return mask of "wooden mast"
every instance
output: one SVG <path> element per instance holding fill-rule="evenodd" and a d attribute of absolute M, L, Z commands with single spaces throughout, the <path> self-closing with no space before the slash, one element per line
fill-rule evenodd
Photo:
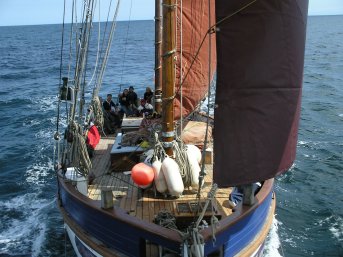
<path fill-rule="evenodd" d="M 175 64 L 174 60 L 176 49 L 176 0 L 164 0 L 162 5 L 163 9 L 163 34 L 162 51 L 163 55 L 162 72 L 162 90 L 163 94 L 162 109 L 163 113 L 162 118 L 162 139 L 165 151 L 169 156 L 173 155 L 172 143 L 174 139 L 175 134 L 174 129 L 174 99 L 175 71 Z"/>
<path fill-rule="evenodd" d="M 154 92 L 155 99 L 154 104 L 155 102 L 155 111 L 160 114 L 161 114 L 162 108 L 162 86 L 161 65 L 161 55 L 162 33 L 162 23 L 161 4 L 161 0 L 155 0 L 155 94 Z"/>

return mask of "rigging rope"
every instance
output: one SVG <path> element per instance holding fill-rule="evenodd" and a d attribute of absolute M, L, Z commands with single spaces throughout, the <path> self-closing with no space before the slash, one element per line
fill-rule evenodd
<path fill-rule="evenodd" d="M 199 200 L 197 201 L 200 201 L 200 197 L 201 187 L 203 181 L 206 174 L 205 169 L 205 153 L 207 148 L 208 140 L 209 125 L 210 107 L 211 87 L 211 34 L 209 34 L 209 65 L 208 70 L 209 68 L 208 77 L 208 83 L 207 110 L 206 116 L 207 116 L 206 126 L 204 144 L 202 152 L 202 156 L 201 160 L 202 160 L 201 168 L 199 176 L 199 181 L 198 194 Z M 209 14 L 211 13 L 210 4 L 210 0 L 209 1 Z M 210 20 L 211 15 L 209 15 L 209 24 L 211 24 L 211 18 Z"/>
<path fill-rule="evenodd" d="M 123 72 L 124 68 L 126 53 L 126 49 L 128 38 L 129 31 L 130 27 L 131 18 L 132 4 L 132 0 L 131 0 L 130 5 L 129 18 L 127 30 L 125 44 L 124 51 L 124 55 L 122 63 L 121 77 L 120 82 L 119 93 L 117 94 L 121 93 L 122 85 Z"/>
<path fill-rule="evenodd" d="M 56 142 L 54 149 L 53 158 L 54 158 L 53 162 L 55 166 L 56 156 L 58 160 L 60 156 L 60 141 L 59 143 L 60 137 L 59 133 L 60 113 L 60 104 L 61 106 L 60 92 L 62 77 L 62 70 L 63 56 L 64 36 L 65 16 L 65 12 L 66 0 L 64 2 L 63 14 L 62 33 L 60 57 L 60 70 L 58 88 L 58 96 L 56 124 L 56 131 L 54 135 L 54 138 Z M 56 144 L 57 146 L 57 156 L 56 153 Z"/>
<path fill-rule="evenodd" d="M 93 16 L 96 5 L 96 0 L 83 1 L 82 21 L 82 25 L 80 29 L 76 31 L 76 64 L 74 78 L 74 85 L 75 93 L 73 101 L 71 105 L 70 116 L 67 120 L 69 124 L 68 128 L 72 138 L 72 142 L 70 146 L 66 143 L 63 163 L 68 159 L 71 162 L 67 164 L 77 168 L 79 172 L 86 176 L 89 173 L 91 166 L 84 135 L 81 126 L 81 119 L 83 115 L 84 97 L 86 86 L 92 82 L 86 83 L 86 68 L 88 59 L 89 41 L 90 43 Z M 98 48 L 95 68 L 91 80 L 94 78 L 94 75 L 97 71 L 97 81 L 93 90 L 93 95 L 90 108 L 89 115 L 86 119 L 89 123 L 92 122 L 99 127 L 103 127 L 104 119 L 102 111 L 102 105 L 99 99 L 98 94 L 102 81 L 103 74 L 106 66 L 114 33 L 116 22 L 116 18 L 118 14 L 120 0 L 118 0 L 116 8 L 113 17 L 112 26 L 107 38 L 107 42 L 105 44 L 105 34 L 104 37 L 103 45 L 106 45 L 103 55 L 101 68 L 99 70 L 97 65 L 99 58 L 100 34 L 100 14 L 99 18 Z M 75 8 L 76 4 L 75 0 L 73 1 L 72 20 L 69 53 L 69 73 L 71 69 L 72 49 L 72 37 L 74 17 L 74 13 L 77 20 Z M 78 99 L 80 99 L 78 122 L 75 121 L 76 107 Z M 62 78 L 62 65 L 61 63 L 60 76 Z M 62 40 L 62 49 L 64 44 Z M 61 57 L 63 51 L 61 49 Z M 66 100 L 66 107 L 68 104 Z M 66 108 L 66 110 L 68 116 L 68 111 Z M 69 156 L 67 159 L 67 152 Z"/>
<path fill-rule="evenodd" d="M 96 60 L 94 69 L 93 74 L 87 86 L 90 86 L 97 71 L 99 58 L 100 48 L 100 30 L 101 32 L 100 19 L 101 15 L 100 14 L 100 0 L 99 2 L 99 6 L 98 10 L 99 10 L 98 16 L 99 14 L 98 27 L 98 38 L 97 49 Z M 96 4 L 95 7 L 96 9 Z"/>
<path fill-rule="evenodd" d="M 102 56 L 105 43 L 105 37 L 107 32 L 107 28 L 109 19 L 110 11 L 112 4 L 112 0 L 111 0 L 109 6 L 108 10 L 107 17 L 104 30 L 102 41 L 100 53 L 100 59 L 104 58 Z M 96 78 L 97 81 L 98 79 L 99 73 L 98 71 Z M 99 12 L 100 10 L 100 5 L 99 7 Z M 96 84 L 95 82 L 95 86 L 96 88 Z"/>
<path fill-rule="evenodd" d="M 72 54 L 72 44 L 73 40 L 72 40 L 74 28 L 74 20 L 75 4 L 75 0 L 72 3 L 72 15 L 71 19 L 70 34 L 69 50 L 69 54 L 68 69 L 68 76 L 67 74 L 68 80 L 70 77 L 71 66 Z M 75 13 L 76 24 L 77 22 L 77 18 Z"/>
<path fill-rule="evenodd" d="M 175 161 L 178 163 L 183 182 L 185 187 L 190 187 L 193 183 L 192 171 L 191 167 L 186 150 L 186 146 L 182 143 L 182 141 L 179 137 L 174 143 L 173 150 L 175 157 Z"/>
<path fill-rule="evenodd" d="M 114 31 L 115 31 L 117 14 L 119 9 L 120 1 L 118 0 L 115 12 L 113 17 L 111 29 L 108 39 L 107 46 L 103 59 L 100 71 L 97 75 L 97 81 L 93 90 L 92 108 L 94 112 L 95 116 L 95 120 L 94 122 L 97 126 L 101 127 L 101 131 L 103 129 L 104 119 L 101 102 L 98 96 L 102 83 L 103 75 L 105 71 L 107 64 L 108 57 L 110 52 L 110 48 L 112 43 Z M 104 44 L 105 37 L 104 35 L 103 46 Z M 108 14 L 107 21 L 108 19 L 109 15 L 109 11 Z M 112 1 L 111 0 L 110 7 L 112 3 Z M 107 22 L 106 23 L 106 28 L 107 26 Z"/>
<path fill-rule="evenodd" d="M 118 0 L 117 4 L 113 17 L 112 24 L 108 39 L 107 44 L 106 50 L 103 59 L 101 69 L 100 69 L 98 78 L 95 89 L 93 95 L 98 96 L 99 91 L 101 87 L 102 83 L 103 76 L 107 65 L 108 58 L 110 51 L 111 46 L 113 39 L 114 32 L 116 27 L 116 21 L 119 9 L 120 4 L 120 0 Z"/>
<path fill-rule="evenodd" d="M 180 33 L 180 87 L 179 85 L 180 91 L 180 117 L 181 117 L 180 121 L 180 125 L 181 129 L 180 136 L 182 139 L 183 127 L 183 118 L 182 120 L 183 112 L 183 94 L 182 90 L 183 80 L 183 13 L 182 15 L 183 9 L 183 4 L 182 0 L 180 0 L 181 7 L 180 8 L 180 14 L 181 12 L 180 19 L 180 28 L 181 26 Z"/>
<path fill-rule="evenodd" d="M 63 55 L 64 37 L 65 19 L 65 12 L 66 0 L 64 0 L 63 14 L 62 33 L 60 57 L 60 70 L 59 75 L 58 92 L 61 92 L 60 91 L 62 78 L 62 73 Z M 60 93 L 58 95 L 58 98 L 57 112 L 56 129 L 56 137 L 58 136 L 59 130 L 60 112 L 60 106 L 61 102 L 60 97 Z"/>
<path fill-rule="evenodd" d="M 102 109 L 102 105 L 100 101 L 99 97 L 95 96 L 92 99 L 91 104 L 90 111 L 93 112 L 94 116 L 94 120 L 93 121 L 94 125 L 98 127 L 103 128 L 104 122 L 104 117 Z M 87 121 L 90 122 L 92 122 L 92 120 Z"/>
<path fill-rule="evenodd" d="M 81 32 L 80 37 L 78 40 L 76 58 L 77 58 L 76 63 L 74 79 L 75 94 L 74 101 L 71 107 L 71 120 L 75 119 L 77 100 L 78 102 L 78 92 L 80 89 L 81 83 L 80 83 L 82 76 L 84 72 L 86 57 L 88 46 L 87 48 L 88 40 L 86 36 L 88 36 L 87 32 L 90 28 L 88 20 L 89 16 L 87 11 L 87 14 L 85 18 L 86 9 L 89 10 L 86 6 L 86 1 L 84 2 L 83 15 L 83 26 L 80 28 Z"/>
<path fill-rule="evenodd" d="M 88 59 L 89 55 L 88 56 L 89 48 L 89 41 L 91 37 L 92 28 L 93 22 L 94 9 L 95 9 L 94 1 L 90 1 L 92 2 L 88 5 L 87 12 L 87 17 L 89 17 L 89 22 L 86 24 L 90 27 L 87 31 L 86 42 L 87 42 L 86 47 L 86 52 L 85 57 L 84 68 L 82 68 L 83 74 L 82 72 L 83 81 L 81 85 L 81 89 L 79 105 L 79 114 L 78 118 L 80 123 L 83 118 L 84 111 L 83 110 L 85 103 L 85 96 L 86 82 L 87 70 L 86 68 L 88 63 Z"/>
<path fill-rule="evenodd" d="M 81 126 L 75 122 L 71 122 L 70 125 L 69 129 L 69 133 L 71 133 L 73 139 L 70 151 L 70 157 L 71 165 L 77 169 L 79 173 L 86 177 L 88 175 L 91 168 L 92 164 L 89 157 L 86 144 L 86 141 L 83 135 Z"/>

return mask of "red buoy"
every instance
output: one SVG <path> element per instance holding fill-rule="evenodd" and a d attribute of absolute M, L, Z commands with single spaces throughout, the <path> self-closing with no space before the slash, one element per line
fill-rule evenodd
<path fill-rule="evenodd" d="M 131 176 L 133 180 L 137 185 L 142 186 L 146 186 L 153 182 L 154 176 L 154 172 L 152 167 L 144 163 L 138 163 L 132 168 L 131 172 Z"/>

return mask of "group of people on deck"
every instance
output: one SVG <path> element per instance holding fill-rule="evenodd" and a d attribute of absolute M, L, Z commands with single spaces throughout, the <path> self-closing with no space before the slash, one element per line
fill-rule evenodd
<path fill-rule="evenodd" d="M 119 103 L 115 104 L 112 100 L 112 95 L 108 94 L 106 99 L 103 103 L 103 106 L 105 118 L 105 124 L 104 126 L 108 134 L 109 133 L 114 133 L 115 129 L 121 127 L 121 123 L 124 115 L 137 117 L 145 115 L 149 115 L 153 113 L 153 109 L 152 100 L 154 94 L 150 87 L 147 87 L 143 99 L 139 99 L 135 91 L 134 93 L 134 87 L 130 85 L 129 89 L 124 89 L 123 92 L 118 95 L 118 99 Z"/>

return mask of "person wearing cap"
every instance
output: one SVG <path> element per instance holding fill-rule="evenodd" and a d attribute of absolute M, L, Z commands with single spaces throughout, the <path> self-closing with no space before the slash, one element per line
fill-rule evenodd
<path fill-rule="evenodd" d="M 128 95 L 128 99 L 130 107 L 134 108 L 134 109 L 138 107 L 137 104 L 137 99 L 138 99 L 137 95 L 134 91 L 134 90 L 133 86 L 130 86 L 129 89 Z"/>

